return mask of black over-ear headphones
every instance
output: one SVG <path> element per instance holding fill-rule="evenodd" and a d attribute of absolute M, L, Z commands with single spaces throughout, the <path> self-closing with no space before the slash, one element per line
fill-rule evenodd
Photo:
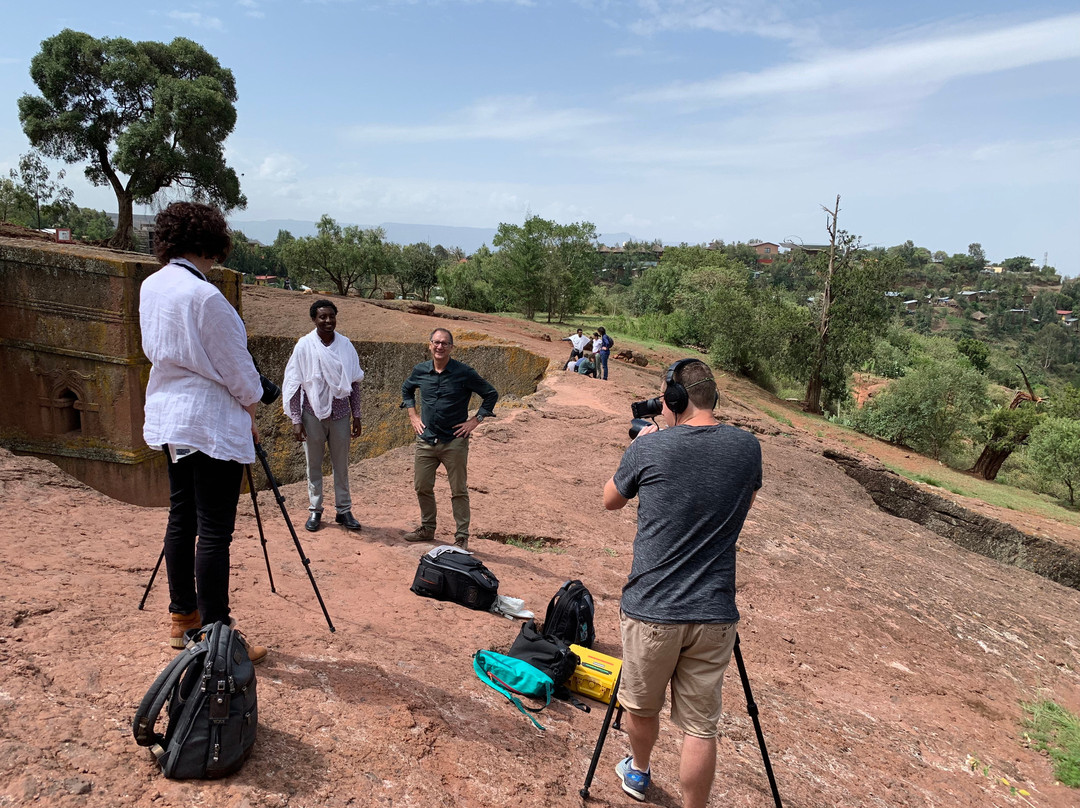
<path fill-rule="evenodd" d="M 686 387 L 675 380 L 675 375 L 684 367 L 689 364 L 696 363 L 704 364 L 700 359 L 686 358 L 677 361 L 668 368 L 665 377 L 665 387 L 663 395 L 664 401 L 670 411 L 676 414 L 680 414 L 686 410 L 689 404 L 689 395 Z M 713 408 L 718 402 L 718 390 L 714 398 Z M 707 378 L 694 383 L 698 384 L 706 381 L 715 381 Z"/>

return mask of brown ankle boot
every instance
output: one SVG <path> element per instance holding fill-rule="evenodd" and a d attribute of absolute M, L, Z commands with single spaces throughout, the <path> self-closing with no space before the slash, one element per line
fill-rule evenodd
<path fill-rule="evenodd" d="M 239 632 L 243 638 L 248 652 L 249 659 L 253 664 L 257 664 L 263 660 L 268 654 L 268 648 L 254 644 L 241 632 Z"/>
<path fill-rule="evenodd" d="M 182 650 L 186 645 L 185 632 L 191 629 L 200 628 L 202 624 L 200 614 L 197 609 L 195 611 L 185 614 L 171 613 L 171 626 L 169 646 L 177 650 Z"/>

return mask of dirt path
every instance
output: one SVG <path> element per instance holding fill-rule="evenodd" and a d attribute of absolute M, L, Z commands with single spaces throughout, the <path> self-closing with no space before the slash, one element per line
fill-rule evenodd
<path fill-rule="evenodd" d="M 239 774 L 217 783 L 166 782 L 131 738 L 130 719 L 143 692 L 168 659 L 165 581 L 159 579 L 143 612 L 135 608 L 159 550 L 166 512 L 115 503 L 65 477 L 46 461 L 0 456 L 0 805 L 101 806 L 522 806 L 575 805 L 602 716 L 557 704 L 543 714 L 543 735 L 471 673 L 470 656 L 477 648 L 506 649 L 519 628 L 510 620 L 416 597 L 408 590 L 422 547 L 400 541 L 417 517 L 408 447 L 353 466 L 354 512 L 365 527 L 359 536 L 329 526 L 300 538 L 338 631 L 329 633 L 290 537 L 269 495 L 260 495 L 277 594 L 270 593 L 250 500 L 242 501 L 234 549 L 233 608 L 245 631 L 273 650 L 259 674 L 260 728 L 254 755 Z M 725 379 L 724 418 L 757 428 L 765 457 L 765 483 L 740 542 L 739 588 L 743 649 L 784 804 L 796 808 L 827 806 L 1076 806 L 1080 796 L 1054 782 L 1048 760 L 1021 743 L 1022 702 L 1044 696 L 1080 711 L 1080 593 L 959 549 L 926 529 L 881 513 L 861 488 L 820 453 L 826 445 L 842 446 L 824 429 L 782 425 L 760 410 L 760 394 L 740 380 Z M 618 599 L 629 565 L 636 509 L 604 512 L 599 497 L 626 444 L 630 402 L 657 393 L 659 367 L 637 368 L 613 362 L 610 383 L 551 371 L 535 396 L 501 409 L 476 433 L 469 465 L 475 533 L 539 537 L 549 544 L 542 553 L 479 538 L 472 547 L 500 579 L 500 589 L 539 613 L 564 579 L 581 577 L 596 596 L 598 648 L 618 655 Z M 481 316 L 458 322 L 409 315 L 344 300 L 338 327 L 353 338 L 420 340 L 436 325 L 447 324 L 465 339 L 487 335 L 561 359 L 563 329 Z M 738 678 L 728 678 L 714 806 L 771 806 L 771 798 Z M 253 333 L 306 331 L 304 296 L 260 291 L 245 298 L 245 317 Z M 654 765 L 657 805 L 679 805 L 677 735 L 665 717 Z M 625 737 L 613 732 L 591 792 L 597 806 L 637 805 L 618 786 L 611 769 L 626 747 Z M 294 523 L 307 507 L 303 483 L 283 489 Z M 439 514 L 449 514 L 449 494 L 439 478 Z M 445 515 L 439 537 L 451 535 Z"/>

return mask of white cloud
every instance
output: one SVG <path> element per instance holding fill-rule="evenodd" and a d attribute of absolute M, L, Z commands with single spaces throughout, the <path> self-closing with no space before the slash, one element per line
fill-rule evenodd
<path fill-rule="evenodd" d="M 257 19 L 265 18 L 266 14 L 259 9 L 259 4 L 254 0 L 237 0 L 237 5 L 247 10 L 245 12 L 245 16 Z"/>
<path fill-rule="evenodd" d="M 186 12 L 173 10 L 168 13 L 169 18 L 179 22 L 185 23 L 194 27 L 217 31 L 224 31 L 224 26 L 220 18 L 204 15 L 199 12 Z"/>
<path fill-rule="evenodd" d="M 640 16 L 629 24 L 630 30 L 640 35 L 648 35 L 665 31 L 708 31 L 720 33 L 754 34 L 760 37 L 789 40 L 814 38 L 813 25 L 795 20 L 787 7 L 790 3 L 767 2 L 763 0 L 641 0 L 638 4 Z"/>
<path fill-rule="evenodd" d="M 879 92 L 884 88 L 906 87 L 930 92 L 948 81 L 959 78 L 993 73 L 1048 62 L 1080 58 L 1080 13 L 993 30 L 955 34 L 914 41 L 885 44 L 854 51 L 834 51 L 806 61 L 787 64 L 755 73 L 732 74 L 709 81 L 681 84 L 635 94 L 631 100 L 654 102 L 677 102 L 694 104 L 782 95 L 796 96 L 819 92 L 868 91 Z"/>
<path fill-rule="evenodd" d="M 259 165 L 255 173 L 257 178 L 261 180 L 266 180 L 278 183 L 288 183 L 296 180 L 298 174 L 303 167 L 299 160 L 289 154 L 275 153 L 266 156 Z"/>
<path fill-rule="evenodd" d="M 613 118 L 610 114 L 587 109 L 574 108 L 547 110 L 538 108 L 532 98 L 500 98 L 479 101 L 456 114 L 452 120 L 413 126 L 391 125 L 360 125 L 347 129 L 347 136 L 353 140 L 365 142 L 400 142 L 416 143 L 449 141 L 488 140 L 522 141 L 565 139 L 597 126 L 611 122 Z"/>

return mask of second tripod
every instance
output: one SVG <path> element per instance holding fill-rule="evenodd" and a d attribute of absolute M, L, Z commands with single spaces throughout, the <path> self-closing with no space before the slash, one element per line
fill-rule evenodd
<path fill-rule="evenodd" d="M 782 808 L 781 800 L 769 757 L 760 723 L 758 707 L 753 697 L 749 680 L 741 652 L 738 634 L 736 636 L 733 651 L 746 699 L 748 713 L 752 720 L 776 808 Z M 612 725 L 612 716 L 615 715 L 614 727 L 619 730 L 623 709 L 622 705 L 617 705 L 617 698 L 622 672 L 620 671 L 613 690 L 583 786 L 578 792 L 583 799 L 589 798 L 590 788 L 609 729 Z"/>

